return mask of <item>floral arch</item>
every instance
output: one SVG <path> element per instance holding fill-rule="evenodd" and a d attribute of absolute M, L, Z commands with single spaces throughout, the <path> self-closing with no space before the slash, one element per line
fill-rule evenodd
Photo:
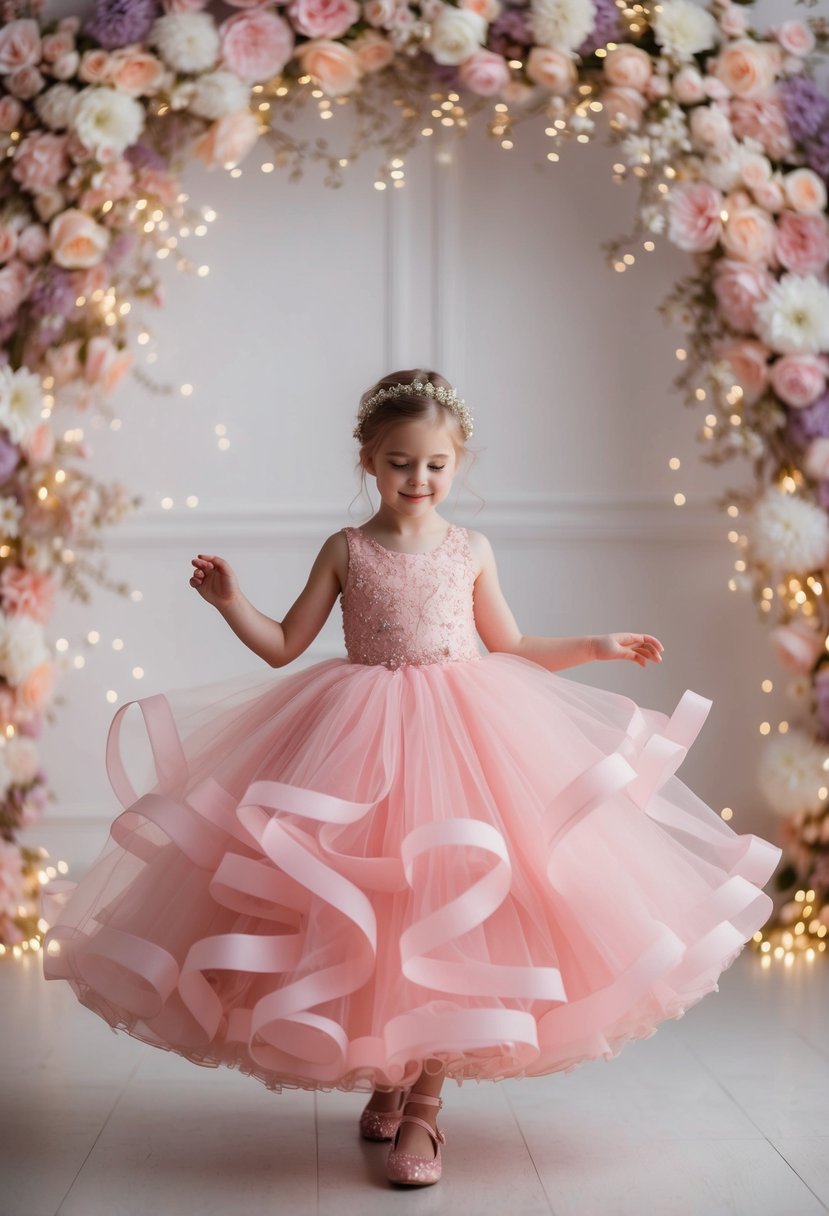
<path fill-rule="evenodd" d="M 760 788 L 780 816 L 787 857 L 776 883 L 789 897 L 757 944 L 770 957 L 814 956 L 825 950 L 829 919 L 829 608 L 824 588 L 829 576 L 829 97 L 815 78 L 829 42 L 827 20 L 811 16 L 758 32 L 750 4 L 680 0 L 232 0 L 207 12 L 207 0 L 98 0 L 94 13 L 46 21 L 41 0 L 0 0 L 0 829 L 0 956 L 40 949 L 46 926 L 39 918 L 39 886 L 57 873 L 45 850 L 21 847 L 15 835 L 38 821 L 51 794 L 36 748 L 44 719 L 53 720 L 57 663 L 43 635 L 59 589 L 87 600 L 89 579 L 125 595 L 86 554 L 100 545 L 96 529 L 119 520 L 140 502 L 118 483 L 103 483 L 89 471 L 82 427 L 60 430 L 60 408 L 102 408 L 134 362 L 138 308 L 162 304 L 161 262 L 193 269 L 178 241 L 204 219 L 180 190 L 177 177 L 190 156 L 233 174 L 257 146 L 267 149 L 261 170 L 286 169 L 293 180 L 319 161 L 333 189 L 366 148 L 380 156 L 375 188 L 403 187 L 402 153 L 443 126 L 463 130 L 483 110 L 489 135 L 509 149 L 521 121 L 544 122 L 552 161 L 564 141 L 606 136 L 617 148 L 614 179 L 636 178 L 640 191 L 635 232 L 602 247 L 619 273 L 662 237 L 691 255 L 692 270 L 660 307 L 688 335 L 675 385 L 705 416 L 699 435 L 705 461 L 751 458 L 752 486 L 721 498 L 736 552 L 731 590 L 750 592 L 790 680 L 795 726 L 780 722 L 761 759 Z M 298 140 L 290 120 L 305 105 L 315 106 L 322 124 L 339 105 L 352 107 L 354 134 L 348 149 L 330 149 L 327 139 Z"/>

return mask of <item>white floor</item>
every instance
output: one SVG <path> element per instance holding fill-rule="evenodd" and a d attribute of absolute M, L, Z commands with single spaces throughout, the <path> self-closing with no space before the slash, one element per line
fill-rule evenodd
<path fill-rule="evenodd" d="M 628 1045 L 615 1060 L 590 1062 L 570 1074 L 492 1084 L 444 1086 L 444 1177 L 433 1188 L 394 1188 L 384 1179 L 386 1145 L 363 1142 L 356 1133 L 362 1094 L 275 1093 L 235 1071 L 205 1069 L 116 1032 L 78 1004 L 66 984 L 42 981 L 39 958 L 0 962 L 0 1122 L 0 1215 L 7 1216 L 169 1216 L 196 1211 L 202 1216 L 425 1213 L 513 1216 L 807 1216 L 829 1212 L 829 960 L 791 970 L 763 969 L 756 953 L 748 947 L 710 995 L 679 1020 L 663 1023 L 655 1037 Z"/>

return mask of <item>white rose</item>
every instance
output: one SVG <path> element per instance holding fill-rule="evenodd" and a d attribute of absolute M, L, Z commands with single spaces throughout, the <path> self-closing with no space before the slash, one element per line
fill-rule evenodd
<path fill-rule="evenodd" d="M 42 625 L 26 613 L 4 618 L 0 632 L 0 667 L 8 682 L 15 685 L 23 682 L 28 674 L 41 663 L 50 658 L 50 653 L 45 644 Z"/>
<path fill-rule="evenodd" d="M 42 122 L 50 129 L 59 131 L 67 129 L 71 125 L 75 105 L 78 94 L 74 87 L 66 83 L 57 83 L 38 96 L 34 102 L 35 109 Z"/>
<path fill-rule="evenodd" d="M 530 27 L 536 44 L 565 51 L 576 50 L 595 28 L 596 14 L 594 0 L 531 0 Z"/>
<path fill-rule="evenodd" d="M 188 108 L 194 114 L 212 120 L 243 110 L 248 106 L 250 98 L 250 87 L 232 72 L 224 70 L 218 70 L 200 76 L 194 83 L 193 89 Z"/>
<path fill-rule="evenodd" d="M 137 99 L 108 86 L 99 87 L 89 86 L 78 93 L 72 117 L 72 128 L 86 147 L 98 154 L 102 152 L 119 155 L 128 147 L 135 143 L 144 128 L 145 109 Z"/>
<path fill-rule="evenodd" d="M 717 44 L 720 37 L 717 23 L 712 15 L 692 0 L 663 0 L 662 9 L 653 19 L 652 24 L 657 43 L 679 60 L 690 60 L 693 55 L 711 48 Z"/>
<path fill-rule="evenodd" d="M 38 423 L 43 405 L 43 391 L 40 377 L 23 366 L 13 372 L 8 364 L 0 368 L 0 425 L 7 429 L 13 442 L 20 443 Z"/>
<path fill-rule="evenodd" d="M 220 41 L 214 18 L 206 12 L 173 13 L 157 18 L 150 31 L 149 43 L 157 48 L 161 56 L 168 66 L 180 72 L 189 73 L 203 72 L 213 67 L 219 54 Z"/>
<path fill-rule="evenodd" d="M 480 14 L 471 10 L 459 9 L 445 5 L 433 23 L 431 32 L 426 45 L 436 62 L 443 65 L 453 65 L 460 64 L 482 46 L 486 37 L 487 27 L 485 20 Z"/>

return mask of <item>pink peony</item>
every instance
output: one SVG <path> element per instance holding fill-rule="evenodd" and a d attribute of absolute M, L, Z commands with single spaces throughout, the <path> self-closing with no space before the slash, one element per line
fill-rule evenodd
<path fill-rule="evenodd" d="M 820 275 L 829 261 L 829 221 L 825 215 L 805 215 L 785 210 L 778 216 L 775 234 L 775 250 L 781 264 L 787 269 L 799 275 L 815 274 Z"/>
<path fill-rule="evenodd" d="M 306 42 L 297 47 L 296 55 L 303 69 L 316 80 L 322 90 L 330 96 L 343 95 L 352 92 L 359 82 L 361 70 L 358 58 L 348 46 L 335 41 L 320 39 Z"/>
<path fill-rule="evenodd" d="M 769 32 L 775 37 L 783 50 L 793 56 L 802 57 L 809 55 L 814 49 L 816 44 L 815 35 L 808 26 L 797 20 L 787 20 L 777 27 L 772 27 Z"/>
<path fill-rule="evenodd" d="M 30 19 L 21 19 L 8 22 L 0 29 L 0 75 L 11 73 L 23 67 L 35 66 L 40 62 L 42 41 L 37 21 Z"/>
<path fill-rule="evenodd" d="M 765 210 L 752 204 L 729 210 L 722 237 L 723 245 L 730 256 L 757 264 L 767 265 L 773 260 L 775 244 L 775 223 Z"/>
<path fill-rule="evenodd" d="M 238 13 L 224 21 L 219 28 L 222 62 L 246 83 L 264 82 L 281 72 L 293 53 L 295 38 L 290 25 L 275 13 L 258 10 L 253 10 Z"/>
<path fill-rule="evenodd" d="M 22 188 L 34 194 L 53 189 L 68 174 L 70 165 L 67 153 L 67 137 L 56 133 L 39 131 L 26 137 L 19 146 L 12 165 L 12 175 Z"/>
<path fill-rule="evenodd" d="M 460 64 L 458 73 L 461 81 L 470 91 L 482 96 L 499 96 L 510 79 L 510 70 L 503 56 L 488 50 L 482 50 L 474 53 Z"/>
<path fill-rule="evenodd" d="M 53 575 L 7 564 L 0 575 L 0 595 L 4 612 L 16 615 L 24 614 L 44 623 L 52 616 L 55 606 L 55 583 Z"/>
<path fill-rule="evenodd" d="M 96 223 L 89 215 L 77 209 L 70 208 L 55 216 L 50 223 L 49 236 L 53 257 L 57 264 L 69 269 L 84 269 L 101 263 L 110 241 L 110 235 L 107 229 Z"/>
<path fill-rule="evenodd" d="M 770 371 L 771 384 L 778 396 L 788 405 L 795 408 L 803 408 L 813 403 L 825 390 L 829 362 L 825 357 L 808 354 L 788 354 L 780 357 L 772 365 Z"/>
<path fill-rule="evenodd" d="M 759 142 L 768 156 L 776 160 L 786 159 L 792 152 L 794 148 L 781 100 L 776 96 L 752 98 L 733 98 L 729 108 L 734 135 L 740 140 L 753 139 Z"/>
<path fill-rule="evenodd" d="M 790 670 L 802 673 L 809 673 L 823 648 L 823 639 L 821 633 L 796 617 L 791 622 L 774 627 L 771 631 L 771 642 L 774 653 L 782 665 Z"/>
<path fill-rule="evenodd" d="M 766 299 L 775 280 L 766 267 L 723 257 L 715 264 L 712 284 L 720 312 L 727 324 L 733 329 L 740 332 L 754 332 L 756 328 L 755 306 Z"/>
<path fill-rule="evenodd" d="M 718 344 L 715 349 L 718 358 L 727 360 L 733 371 L 735 382 L 743 389 L 743 400 L 746 405 L 754 404 L 767 388 L 769 380 L 768 361 L 771 352 L 767 346 L 758 340 L 750 339 L 741 339 Z"/>
<path fill-rule="evenodd" d="M 694 182 L 676 187 L 671 193 L 669 203 L 669 239 L 682 250 L 700 252 L 713 249 L 719 240 L 722 232 L 721 213 L 723 202 L 721 193 L 707 182 Z"/>
<path fill-rule="evenodd" d="M 259 136 L 259 129 L 257 117 L 247 109 L 233 114 L 225 115 L 215 121 L 211 125 L 193 147 L 193 153 L 210 168 L 218 167 L 229 164 L 234 165 L 244 158 L 256 143 Z"/>
<path fill-rule="evenodd" d="M 296 30 L 307 37 L 312 38 L 323 37 L 335 39 L 345 34 L 360 18 L 360 7 L 356 0 L 290 0 L 287 11 Z"/>

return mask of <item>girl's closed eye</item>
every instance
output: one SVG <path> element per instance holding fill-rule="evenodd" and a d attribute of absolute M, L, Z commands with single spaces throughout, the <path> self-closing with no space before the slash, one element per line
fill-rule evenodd
<path fill-rule="evenodd" d="M 397 464 L 393 462 L 390 462 L 391 467 L 398 469 L 404 469 L 409 466 L 406 464 Z M 433 466 L 428 466 L 431 471 L 442 471 L 445 467 L 445 465 L 439 466 Z"/>

